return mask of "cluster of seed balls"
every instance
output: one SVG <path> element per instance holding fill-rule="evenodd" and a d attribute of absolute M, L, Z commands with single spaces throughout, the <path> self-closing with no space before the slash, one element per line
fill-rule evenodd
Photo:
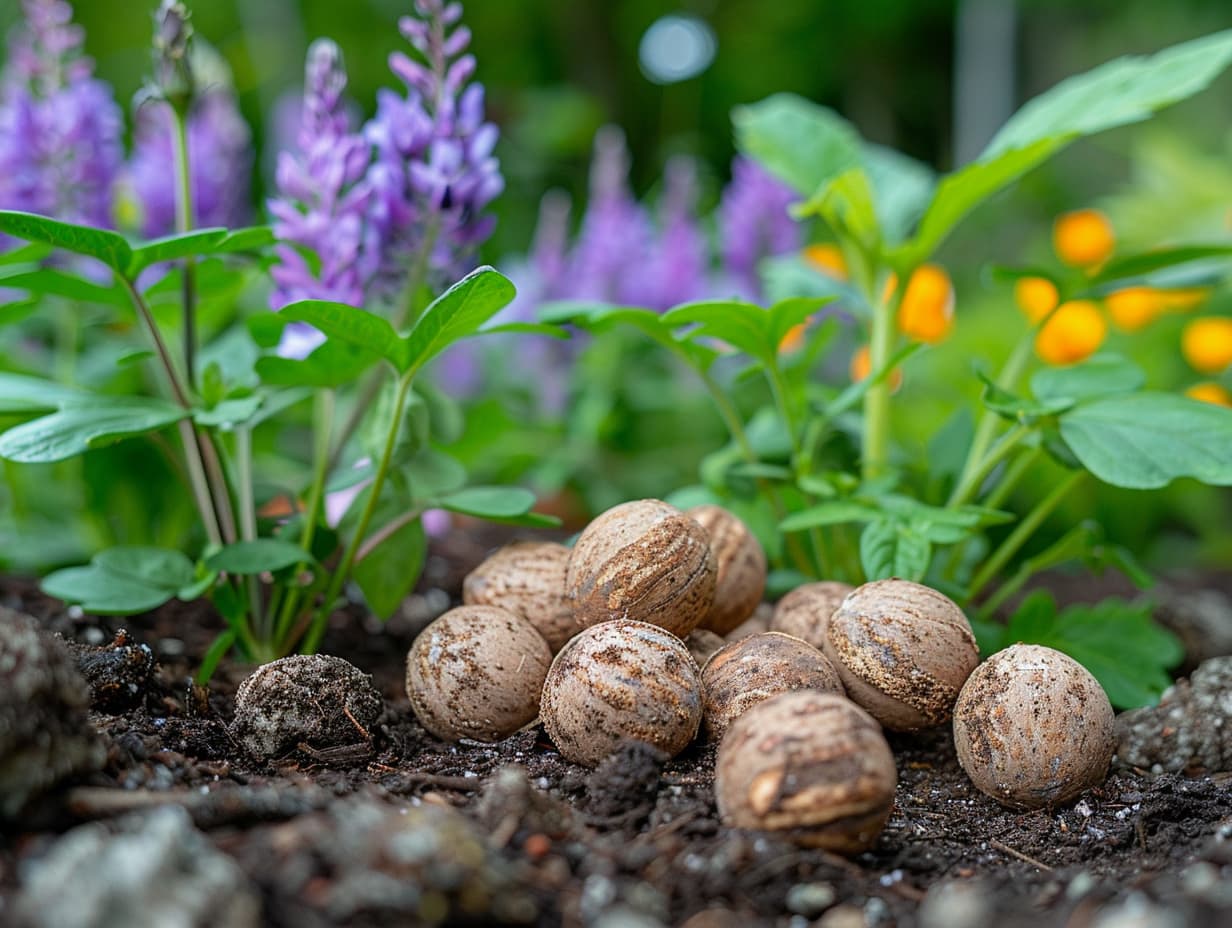
<path fill-rule="evenodd" d="M 699 734 L 719 742 L 715 791 L 721 816 L 732 826 L 776 830 L 803 844 L 852 854 L 872 846 L 891 812 L 896 781 L 894 759 L 882 730 L 917 731 L 952 720 L 959 762 L 979 789 L 1011 808 L 1037 808 L 1061 804 L 1104 778 L 1113 752 L 1113 711 L 1100 685 L 1080 664 L 1052 649 L 1018 644 L 980 663 L 975 639 L 964 613 L 946 596 L 926 586 L 894 578 L 854 587 L 836 582 L 809 583 L 780 600 L 768 631 L 744 636 L 740 627 L 763 600 L 766 558 L 747 526 L 720 506 L 703 506 L 684 512 L 656 499 L 620 504 L 592 521 L 573 546 L 524 541 L 502 548 L 466 578 L 463 605 L 439 617 L 418 636 L 408 654 L 406 684 L 412 707 L 425 729 L 445 740 L 499 741 L 539 719 L 564 759 L 594 767 L 626 740 L 640 740 L 675 756 Z"/>

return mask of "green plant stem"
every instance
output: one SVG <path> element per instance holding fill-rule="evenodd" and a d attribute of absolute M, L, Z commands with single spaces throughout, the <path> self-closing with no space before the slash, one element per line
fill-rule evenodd
<path fill-rule="evenodd" d="M 966 475 L 956 486 L 947 503 L 948 508 L 955 508 L 970 502 L 978 493 L 988 475 L 1007 457 L 1014 451 L 1022 440 L 1031 431 L 1030 427 L 1024 424 L 1019 424 L 1004 434 L 984 455 L 977 465 L 969 471 Z"/>
<path fill-rule="evenodd" d="M 864 397 L 863 446 L 862 475 L 866 481 L 885 473 L 889 462 L 889 445 L 891 378 L 887 377 L 869 388 Z M 895 332 L 894 323 L 895 299 L 881 300 L 869 293 L 869 302 L 873 309 L 870 345 L 870 370 L 874 373 L 882 370 L 889 361 L 893 352 Z M 906 273 L 902 278 L 909 279 L 910 274 Z"/>
<path fill-rule="evenodd" d="M 967 593 L 967 600 L 972 601 L 994 577 L 998 574 L 1070 492 L 1086 477 L 1086 471 L 1078 470 L 1072 472 L 1064 479 L 1032 510 L 984 563 L 973 578 Z"/>
<path fill-rule="evenodd" d="M 211 491 L 212 497 L 218 511 L 220 528 L 224 542 L 228 544 L 235 542 L 238 538 L 236 517 L 223 467 L 216 445 L 209 434 L 200 429 L 196 429 L 195 433 L 200 449 Z"/>
<path fill-rule="evenodd" d="M 1013 461 L 1009 465 L 1005 474 L 982 504 L 990 509 L 999 509 L 1032 466 L 1038 461 L 1043 452 L 1038 448 L 1031 448 Z"/>
<path fill-rule="evenodd" d="M 236 430 L 236 446 L 237 488 L 240 526 L 239 531 L 240 538 L 245 541 L 254 541 L 257 537 L 257 532 L 253 478 L 252 439 L 251 428 L 241 427 Z M 262 609 L 259 581 L 258 576 L 250 575 L 245 578 L 251 616 L 260 638 L 268 639 L 270 632 L 267 622 L 268 617 Z"/>
<path fill-rule="evenodd" d="M 187 137 L 187 114 L 182 112 L 177 107 L 172 107 L 174 126 L 174 150 L 177 184 L 176 207 L 176 231 L 181 234 L 191 231 L 195 223 L 191 184 L 191 173 Z M 191 257 L 183 260 L 183 347 L 186 375 L 189 385 L 195 382 L 194 372 L 196 347 L 195 314 L 196 299 L 195 280 L 195 263 Z"/>
<path fill-rule="evenodd" d="M 390 468 L 414 372 L 412 371 L 401 376 L 397 384 L 395 402 L 383 450 L 374 475 L 367 501 L 351 539 L 325 593 L 316 616 L 305 637 L 301 649 L 305 653 L 311 653 L 316 650 L 325 631 L 336 600 L 350 572 L 369 526 L 379 503 L 379 497 Z"/>

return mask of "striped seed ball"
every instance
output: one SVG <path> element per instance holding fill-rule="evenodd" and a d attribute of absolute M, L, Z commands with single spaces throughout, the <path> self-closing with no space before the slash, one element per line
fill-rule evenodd
<path fill-rule="evenodd" d="M 599 516 L 581 533 L 573 548 L 567 567 L 566 595 L 581 628 L 618 618 L 653 623 L 683 638 L 708 614 L 714 599 L 717 568 L 707 533 L 696 521 L 671 505 L 655 499 L 622 503 Z"/>
<path fill-rule="evenodd" d="M 821 581 L 801 585 L 777 602 L 769 629 L 798 637 L 817 648 L 823 648 L 830 619 L 845 597 L 856 589 L 852 585 L 838 581 Z"/>
<path fill-rule="evenodd" d="M 753 614 L 763 597 L 767 579 L 767 561 L 763 548 L 742 520 L 720 506 L 708 504 L 691 508 L 685 512 L 707 531 L 717 567 L 716 588 L 712 607 L 699 626 L 725 636 Z"/>
<path fill-rule="evenodd" d="M 570 552 L 566 546 L 549 542 L 522 541 L 511 543 L 496 551 L 465 577 L 463 585 L 463 602 L 468 605 L 486 605 L 502 607 L 518 614 L 529 621 L 543 636 L 554 654 L 579 629 L 564 594 L 566 570 Z"/>
<path fill-rule="evenodd" d="M 979 661 L 978 648 L 971 627 L 962 610 L 950 598 L 924 585 L 895 578 L 866 583 L 848 595 L 830 619 L 823 650 L 837 669 L 849 697 L 891 731 L 914 731 L 947 722 L 960 689 Z"/>
<path fill-rule="evenodd" d="M 554 659 L 543 687 L 540 713 L 546 732 L 566 760 L 593 767 L 628 740 L 642 741 L 674 757 L 695 738 L 702 718 L 702 698 L 700 674 L 692 656 L 678 637 L 655 625 L 629 620 L 617 620 L 592 626 L 571 639 Z"/>
<path fill-rule="evenodd" d="M 773 831 L 801 845 L 854 855 L 874 845 L 891 812 L 897 780 L 893 756 L 876 720 L 847 699 L 830 693 L 803 690 L 782 694 L 757 705 L 734 721 L 720 744 L 716 765 L 716 797 L 721 818 L 729 826 Z"/>
<path fill-rule="evenodd" d="M 526 619 L 501 607 L 475 605 L 455 608 L 433 621 L 415 638 L 407 658 L 406 689 L 415 714 L 425 729 L 439 738 L 450 741 L 466 738 L 484 742 L 502 741 L 535 719 L 540 691 L 552 657 L 546 641 Z"/>

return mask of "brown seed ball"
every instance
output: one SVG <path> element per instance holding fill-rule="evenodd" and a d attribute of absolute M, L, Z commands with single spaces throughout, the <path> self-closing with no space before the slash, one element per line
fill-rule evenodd
<path fill-rule="evenodd" d="M 713 655 L 701 670 L 704 695 L 704 724 L 708 738 L 716 741 L 722 738 L 732 722 L 754 706 L 782 693 L 806 689 L 845 695 L 838 673 L 823 653 L 800 639 L 777 632 L 765 632 L 728 644 Z"/>
<path fill-rule="evenodd" d="M 775 831 L 799 844 L 853 855 L 873 846 L 892 809 L 896 780 L 894 758 L 877 722 L 855 704 L 835 694 L 804 690 L 779 695 L 754 707 L 734 721 L 720 744 L 716 766 L 716 797 L 721 818 L 730 826 Z"/>
<path fill-rule="evenodd" d="M 1061 652 L 1043 646 L 1018 644 L 991 656 L 972 673 L 961 691 L 954 710 L 954 738 L 959 762 L 977 788 L 1009 808 L 1031 809 L 1058 806 L 1104 780 L 1115 749 L 1114 711 L 1101 685 L 1081 664 Z"/>
<path fill-rule="evenodd" d="M 656 500 L 639 500 L 618 505 L 596 518 L 578 537 L 568 562 L 566 594 L 581 628 L 616 619 L 650 622 L 684 638 L 703 619 L 713 603 L 717 568 L 707 533 L 695 520 L 666 503 Z"/>
<path fill-rule="evenodd" d="M 712 655 L 727 643 L 724 638 L 716 633 L 708 630 L 699 628 L 690 633 L 683 641 L 700 669 Z"/>
<path fill-rule="evenodd" d="M 548 542 L 524 541 L 509 544 L 494 553 L 466 576 L 463 586 L 463 602 L 468 605 L 485 605 L 502 607 L 518 614 L 529 621 L 543 636 L 554 654 L 579 629 L 564 595 L 567 563 L 571 552 L 566 546 Z"/>
<path fill-rule="evenodd" d="M 762 547 L 743 521 L 720 506 L 708 504 L 691 508 L 685 512 L 700 524 L 709 536 L 717 567 L 716 586 L 713 605 L 699 626 L 724 635 L 735 629 L 751 615 L 762 601 L 767 579 L 767 561 Z"/>
<path fill-rule="evenodd" d="M 383 710 L 383 700 L 373 685 L 372 678 L 342 658 L 319 654 L 288 656 L 260 666 L 240 684 L 236 696 L 236 711 L 231 730 L 235 738 L 254 756 L 267 759 L 290 753 L 301 743 L 319 751 L 363 743 Z"/>
<path fill-rule="evenodd" d="M 821 581 L 802 585 L 786 595 L 777 603 L 770 625 L 770 629 L 798 637 L 817 648 L 823 648 L 830 619 L 845 597 L 856 589 L 852 585 L 837 581 Z"/>
<path fill-rule="evenodd" d="M 540 691 L 552 657 L 546 641 L 526 619 L 501 607 L 475 605 L 455 608 L 433 621 L 416 638 L 407 656 L 406 688 L 414 713 L 426 730 L 439 738 L 450 741 L 467 738 L 486 743 L 505 739 L 535 719 Z"/>
<path fill-rule="evenodd" d="M 595 625 L 571 639 L 553 661 L 543 688 L 540 713 L 546 731 L 566 760 L 593 767 L 618 748 L 623 740 L 643 741 L 673 757 L 694 739 L 702 719 L 702 696 L 699 670 L 687 648 L 677 637 L 655 625 L 629 620 L 618 620 Z"/>
<path fill-rule="evenodd" d="M 831 617 L 823 650 L 837 669 L 849 697 L 891 731 L 913 731 L 943 723 L 948 719 L 959 690 L 979 661 L 977 644 L 965 614 L 952 600 L 937 591 L 917 583 L 895 578 L 866 583 L 848 595 Z"/>

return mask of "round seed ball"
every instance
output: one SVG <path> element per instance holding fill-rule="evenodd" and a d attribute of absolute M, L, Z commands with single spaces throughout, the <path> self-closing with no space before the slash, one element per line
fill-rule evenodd
<path fill-rule="evenodd" d="M 301 744 L 320 750 L 357 744 L 369 740 L 369 734 L 383 710 L 383 700 L 373 685 L 372 678 L 344 659 L 327 654 L 287 656 L 258 667 L 238 688 L 232 734 L 254 756 L 267 759 L 287 754 Z"/>
<path fill-rule="evenodd" d="M 1115 749 L 1114 711 L 1101 685 L 1081 664 L 1061 652 L 1043 646 L 1018 644 L 991 656 L 972 673 L 961 691 L 954 710 L 954 737 L 959 762 L 977 788 L 1007 807 L 1023 809 L 1056 807 L 1104 780 Z"/>
<path fill-rule="evenodd" d="M 952 600 L 929 587 L 897 578 L 868 582 L 848 595 L 831 617 L 823 650 L 837 669 L 849 697 L 891 731 L 914 731 L 947 721 L 961 687 L 979 661 L 977 644 L 966 616 Z"/>
<path fill-rule="evenodd" d="M 546 641 L 526 618 L 500 607 L 475 605 L 455 608 L 433 621 L 416 638 L 407 656 L 406 689 L 415 714 L 427 731 L 444 740 L 455 741 L 463 737 L 484 742 L 501 741 L 535 719 L 542 684 L 552 657 Z"/>
<path fill-rule="evenodd" d="M 565 600 L 566 566 L 571 552 L 563 545 L 549 542 L 523 541 L 509 544 L 498 550 L 467 575 L 463 584 L 463 602 L 468 605 L 498 606 L 518 614 L 529 621 L 543 636 L 554 654 L 578 629 L 571 607 Z"/>
<path fill-rule="evenodd" d="M 717 567 L 716 586 L 713 605 L 699 626 L 725 636 L 752 615 L 762 600 L 767 580 L 767 561 L 762 547 L 743 521 L 722 507 L 708 504 L 691 508 L 685 512 L 700 524 L 709 536 Z"/>
<path fill-rule="evenodd" d="M 751 708 L 781 693 L 809 689 L 843 695 L 843 689 L 837 672 L 823 653 L 800 639 L 777 632 L 767 632 L 748 637 L 726 645 L 714 654 L 703 667 L 704 712 L 703 721 L 708 738 L 716 741 L 722 738 L 732 722 Z"/>
<path fill-rule="evenodd" d="M 702 719 L 702 696 L 699 670 L 687 648 L 676 636 L 655 625 L 631 620 L 617 620 L 592 626 L 571 639 L 554 659 L 543 687 L 540 714 L 546 731 L 566 760 L 593 767 L 618 748 L 623 740 L 643 741 L 673 757 L 694 739 Z"/>
<path fill-rule="evenodd" d="M 570 555 L 567 570 L 566 595 L 581 628 L 616 619 L 650 622 L 684 638 L 706 615 L 713 604 L 717 567 L 707 534 L 695 520 L 666 503 L 656 500 L 641 500 L 621 504 L 600 515 L 580 534 Z"/>
<path fill-rule="evenodd" d="M 875 719 L 847 699 L 830 693 L 804 690 L 779 695 L 755 706 L 733 722 L 720 745 L 716 766 L 716 797 L 721 818 L 730 826 L 775 831 L 801 845 L 852 854 L 871 848 L 884 826 L 892 807 L 897 777 L 892 753 Z"/>
<path fill-rule="evenodd" d="M 786 595 L 777 603 L 770 624 L 770 629 L 798 637 L 817 648 L 823 648 L 831 616 L 841 604 L 843 599 L 855 589 L 852 585 L 837 581 L 821 581 L 802 585 Z"/>

